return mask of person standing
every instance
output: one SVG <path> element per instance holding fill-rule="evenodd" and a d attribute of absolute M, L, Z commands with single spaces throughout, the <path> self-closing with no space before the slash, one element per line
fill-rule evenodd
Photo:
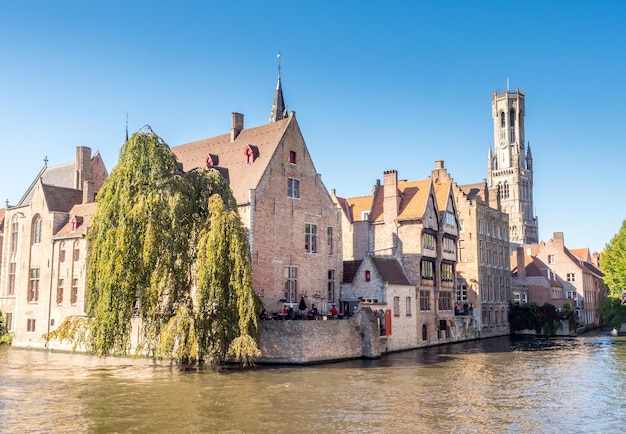
<path fill-rule="evenodd" d="M 334 319 L 338 319 L 338 309 L 336 305 L 333 305 L 331 309 L 331 318 Z"/>

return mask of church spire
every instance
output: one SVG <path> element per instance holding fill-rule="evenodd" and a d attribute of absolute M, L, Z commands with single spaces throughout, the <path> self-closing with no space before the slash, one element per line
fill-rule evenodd
<path fill-rule="evenodd" d="M 280 51 L 277 55 L 278 61 L 278 77 L 276 90 L 273 103 L 269 121 L 271 123 L 283 119 L 287 117 L 287 110 L 285 105 L 282 91 L 281 78 L 280 72 L 281 68 Z"/>

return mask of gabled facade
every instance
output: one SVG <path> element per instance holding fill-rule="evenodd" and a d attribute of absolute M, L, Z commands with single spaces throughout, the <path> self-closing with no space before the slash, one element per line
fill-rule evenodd
<path fill-rule="evenodd" d="M 315 167 L 293 111 L 286 117 L 279 115 L 284 108 L 280 78 L 269 124 L 245 129 L 243 114 L 233 113 L 231 133 L 174 147 L 172 149 L 185 171 L 201 168 L 212 168 L 219 171 L 229 182 L 238 206 L 239 213 L 248 232 L 252 256 L 254 287 L 269 314 L 282 312 L 285 303 L 298 303 L 303 296 L 308 307 L 315 303 L 321 313 L 327 313 L 331 306 L 337 303 L 342 271 L 341 221 L 339 209 L 331 199 Z"/>
<path fill-rule="evenodd" d="M 434 182 L 450 185 L 454 196 L 459 220 L 458 246 L 458 258 L 456 278 L 455 304 L 460 315 L 470 315 L 474 317 L 482 337 L 509 335 L 508 312 L 508 304 L 511 299 L 508 230 L 509 218 L 500 208 L 496 189 L 488 189 L 486 182 L 459 186 L 453 180 L 445 168 L 443 161 L 438 161 L 432 175 Z"/>
<path fill-rule="evenodd" d="M 333 195 L 343 212 L 344 230 L 350 239 L 345 243 L 353 246 L 353 253 L 346 252 L 347 257 L 383 259 L 397 261 L 414 292 L 412 299 L 414 304 L 410 320 L 415 330 L 415 341 L 405 344 L 404 348 L 424 346 L 451 340 L 454 336 L 454 323 L 453 297 L 455 284 L 456 248 L 458 233 L 458 220 L 456 216 L 456 206 L 450 183 L 434 183 L 432 178 L 416 181 L 398 181 L 397 171 L 391 170 L 384 173 L 383 184 L 377 181 L 371 196 L 344 199 Z M 342 298 L 350 293 L 349 302 L 354 298 L 369 300 L 366 293 L 359 293 L 361 287 L 349 280 L 352 288 L 342 287 Z M 378 300 L 386 315 L 394 310 L 387 306 L 390 296 L 388 292 Z M 362 237 L 365 220 L 367 216 L 367 244 L 353 241 Z M 392 314 L 391 329 L 395 329 L 393 322 L 400 319 Z"/>
<path fill-rule="evenodd" d="M 545 265 L 546 269 L 543 274 L 549 273 L 549 277 L 558 282 L 562 287 L 561 297 L 557 297 L 556 290 L 554 295 L 556 300 L 552 304 L 558 308 L 563 298 L 575 309 L 577 320 L 580 326 L 592 328 L 600 325 L 599 303 L 607 294 L 607 288 L 603 281 L 603 273 L 594 265 L 588 261 L 590 257 L 587 249 L 579 249 L 570 251 L 565 245 L 563 232 L 555 232 L 552 239 L 546 242 L 523 245 L 523 253 L 527 256 L 538 259 Z M 587 254 L 585 258 L 578 256 L 572 252 Z M 528 299 L 533 300 L 532 293 Z"/>
<path fill-rule="evenodd" d="M 524 247 L 518 247 L 511 258 L 511 263 L 515 265 L 511 271 L 512 277 L 512 282 L 513 304 L 535 303 L 540 306 L 548 303 L 561 310 L 567 302 L 573 307 L 572 297 L 566 297 L 565 285 L 558 278 L 548 265 L 538 258 L 526 253 Z M 532 250 L 528 249 L 529 254 Z"/>
<path fill-rule="evenodd" d="M 93 212 L 95 196 L 108 174 L 99 152 L 92 156 L 89 147 L 77 147 L 75 161 L 63 165 L 43 168 L 16 206 L 6 208 L 5 216 L 5 232 L 0 279 L 0 310 L 7 315 L 9 330 L 14 334 L 13 345 L 43 347 L 46 343 L 45 335 L 54 330 L 66 316 L 85 314 L 84 283 L 86 260 L 86 243 L 84 238 Z"/>

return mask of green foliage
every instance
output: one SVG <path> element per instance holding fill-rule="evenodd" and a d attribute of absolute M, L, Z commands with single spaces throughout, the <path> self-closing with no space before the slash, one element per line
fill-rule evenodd
<path fill-rule="evenodd" d="M 573 313 L 570 305 L 570 310 L 563 309 L 560 313 L 553 305 L 546 303 L 542 306 L 538 306 L 536 303 L 532 302 L 521 305 L 513 305 L 509 312 L 509 321 L 512 331 L 529 330 L 535 330 L 536 333 L 551 336 L 555 335 L 557 331 L 561 328 L 561 320 L 566 319 L 570 321 L 570 327 L 572 327 Z"/>
<path fill-rule="evenodd" d="M 53 338 L 73 340 L 74 344 L 84 343 L 89 351 L 103 356 L 128 354 L 131 348 L 131 323 L 134 316 L 139 316 L 141 325 L 136 350 L 139 354 L 171 358 L 183 364 L 208 360 L 219 363 L 227 358 L 230 345 L 235 343 L 237 350 L 233 353 L 244 364 L 259 354 L 255 339 L 258 328 L 256 320 L 257 303 L 252 286 L 250 251 L 245 232 L 236 209 L 236 203 L 226 181 L 216 171 L 196 170 L 180 174 L 175 156 L 161 139 L 148 128 L 133 135 L 122 148 L 118 163 L 98 194 L 98 206 L 88 238 L 89 251 L 86 284 L 90 320 L 79 326 L 72 322 L 62 325 Z"/>
<path fill-rule="evenodd" d="M 605 278 L 603 279 L 609 290 L 609 295 L 613 297 L 621 297 L 622 292 L 626 290 L 626 220 L 624 220 L 620 230 L 611 240 L 606 246 L 600 257 L 600 265 Z"/>
<path fill-rule="evenodd" d="M 621 324 L 626 322 L 626 305 L 621 304 L 621 297 L 610 296 L 600 302 L 600 312 L 601 322 L 606 325 L 617 328 L 619 329 Z"/>
<path fill-rule="evenodd" d="M 46 337 L 47 340 L 56 339 L 62 342 L 65 341 L 72 343 L 72 351 L 76 350 L 78 346 L 84 346 L 87 342 L 87 337 L 92 319 L 87 317 L 73 316 L 67 316 L 57 328 Z"/>
<path fill-rule="evenodd" d="M 0 344 L 11 344 L 13 337 L 9 332 L 6 324 L 6 320 L 1 311 L 0 313 Z"/>

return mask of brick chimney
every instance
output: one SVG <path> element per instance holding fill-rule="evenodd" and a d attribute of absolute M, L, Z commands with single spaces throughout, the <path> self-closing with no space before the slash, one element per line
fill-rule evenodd
<path fill-rule="evenodd" d="M 517 275 L 518 279 L 526 278 L 525 277 L 525 259 L 524 248 L 522 247 L 517 247 L 516 251 L 517 267 Z"/>
<path fill-rule="evenodd" d="M 553 237 L 554 241 L 558 243 L 562 246 L 564 246 L 564 236 L 563 232 L 554 232 Z"/>
<path fill-rule="evenodd" d="M 92 182 L 91 169 L 91 149 L 88 147 L 80 146 L 76 148 L 76 155 L 74 177 L 74 189 L 81 189 L 85 181 Z"/>
<path fill-rule="evenodd" d="M 384 176 L 383 180 L 384 186 L 384 200 L 383 205 L 385 222 L 392 222 L 398 217 L 400 202 L 400 196 L 398 188 L 398 178 L 396 170 L 389 170 L 384 172 Z"/>
<path fill-rule="evenodd" d="M 83 197 L 82 202 L 83 204 L 95 202 L 95 187 L 93 182 L 88 181 L 84 181 L 83 184 L 82 193 L 83 191 Z"/>
<path fill-rule="evenodd" d="M 244 128 L 244 115 L 239 113 L 233 112 L 232 115 L 232 127 L 230 133 L 230 141 L 233 142 Z"/>

